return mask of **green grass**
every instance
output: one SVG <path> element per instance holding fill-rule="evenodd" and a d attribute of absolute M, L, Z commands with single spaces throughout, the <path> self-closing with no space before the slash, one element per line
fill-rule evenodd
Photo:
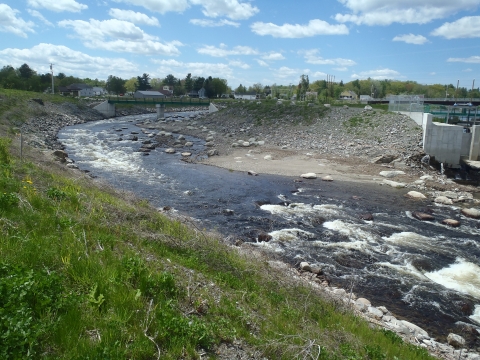
<path fill-rule="evenodd" d="M 8 359 L 199 359 L 204 352 L 213 360 L 218 344 L 241 340 L 246 348 L 260 353 L 269 359 L 298 359 L 306 357 L 325 359 L 431 359 L 425 350 L 405 343 L 393 333 L 371 328 L 367 322 L 355 316 L 339 302 L 326 300 L 319 291 L 290 279 L 287 275 L 270 267 L 265 258 L 241 253 L 201 230 L 167 218 L 149 206 L 147 202 L 94 184 L 88 179 L 57 164 L 39 164 L 32 158 L 20 162 L 9 138 L 0 138 L 0 357 Z"/>

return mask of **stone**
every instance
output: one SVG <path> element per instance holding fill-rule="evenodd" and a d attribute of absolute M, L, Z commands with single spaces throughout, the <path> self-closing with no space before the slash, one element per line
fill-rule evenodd
<path fill-rule="evenodd" d="M 333 181 L 333 178 L 331 176 L 327 175 L 327 176 L 322 177 L 322 181 Z"/>
<path fill-rule="evenodd" d="M 363 108 L 366 110 L 373 110 L 373 108 L 369 105 L 367 105 Z"/>
<path fill-rule="evenodd" d="M 169 154 L 173 154 L 177 151 L 173 148 L 167 148 L 165 151 L 165 153 Z"/>
<path fill-rule="evenodd" d="M 215 146 L 214 142 L 209 141 L 211 142 L 207 142 L 206 141 L 205 146 L 210 147 L 211 147 Z"/>
<path fill-rule="evenodd" d="M 193 146 L 193 142 L 187 142 L 183 145 L 186 147 L 192 147 Z"/>
<path fill-rule="evenodd" d="M 331 104 L 324 104 L 324 107 L 328 107 L 327 108 L 331 107 Z"/>
<path fill-rule="evenodd" d="M 272 155 L 266 155 L 265 157 L 264 155 L 264 160 L 273 160 L 273 159 Z"/>
<path fill-rule="evenodd" d="M 367 299 L 363 298 L 359 298 L 355 301 L 355 305 L 357 309 L 361 311 L 365 311 L 368 307 L 371 307 L 371 302 Z"/>
<path fill-rule="evenodd" d="M 369 306 L 367 309 L 367 313 L 369 316 L 374 318 L 378 320 L 382 319 L 383 315 L 384 315 L 383 312 L 375 307 Z"/>
<path fill-rule="evenodd" d="M 380 175 L 387 178 L 391 178 L 395 177 L 399 175 L 404 175 L 405 173 L 404 171 L 398 170 L 394 170 L 390 171 L 382 171 L 378 174 Z"/>
<path fill-rule="evenodd" d="M 302 178 L 309 179 L 316 179 L 317 177 L 318 176 L 314 173 L 305 173 L 300 175 Z"/>
<path fill-rule="evenodd" d="M 445 191 L 441 194 L 444 196 L 450 199 L 456 199 L 458 198 L 458 194 L 452 191 Z"/>
<path fill-rule="evenodd" d="M 255 172 L 251 170 L 250 170 L 246 173 L 249 175 L 253 176 L 257 176 L 259 175 Z"/>
<path fill-rule="evenodd" d="M 459 335 L 453 333 L 449 333 L 448 337 L 447 335 L 447 340 L 448 344 L 456 348 L 460 348 L 464 346 L 465 344 L 465 339 Z"/>
<path fill-rule="evenodd" d="M 395 188 L 403 188 L 407 185 L 405 183 L 397 182 L 385 179 L 383 180 L 383 184 L 385 184 Z"/>
<path fill-rule="evenodd" d="M 419 212 L 415 211 L 417 212 L 412 212 L 412 216 L 417 219 L 423 221 L 431 221 L 435 220 L 434 216 L 431 215 L 423 212 Z"/>
<path fill-rule="evenodd" d="M 453 203 L 453 201 L 449 198 L 445 196 L 439 196 L 434 199 L 434 201 L 435 203 L 448 205 L 452 205 Z"/>
<path fill-rule="evenodd" d="M 210 142 L 214 140 L 213 136 L 209 136 L 206 138 L 206 142 Z"/>
<path fill-rule="evenodd" d="M 259 233 L 257 239 L 262 242 L 269 242 L 273 237 L 269 234 L 264 232 L 260 232 L 262 233 Z"/>
<path fill-rule="evenodd" d="M 401 323 L 407 327 L 418 337 L 419 335 L 423 337 L 424 338 L 429 338 L 428 333 L 424 330 L 418 326 L 405 320 L 401 320 Z"/>
<path fill-rule="evenodd" d="M 190 152 L 183 152 L 180 154 L 184 157 L 189 157 L 193 154 Z"/>
<path fill-rule="evenodd" d="M 250 143 L 245 141 L 240 145 L 244 147 L 249 147 L 250 145 Z"/>
<path fill-rule="evenodd" d="M 367 213 L 365 214 L 361 214 L 360 213 L 359 218 L 366 221 L 373 221 L 374 219 L 372 214 L 371 213 Z"/>
<path fill-rule="evenodd" d="M 311 272 L 312 269 L 311 268 L 310 264 L 307 262 L 301 262 L 299 266 L 300 268 L 300 270 L 304 271 Z"/>
<path fill-rule="evenodd" d="M 68 155 L 65 151 L 61 150 L 56 150 L 51 154 L 60 160 L 62 162 L 66 162 L 66 157 L 67 159 Z"/>
<path fill-rule="evenodd" d="M 385 163 L 383 164 L 389 163 L 396 159 L 396 157 L 395 155 L 391 155 L 385 154 L 381 156 L 376 158 L 372 161 L 373 163 L 380 164 Z"/>
<path fill-rule="evenodd" d="M 211 157 L 212 156 L 218 155 L 219 154 L 217 149 L 212 149 L 207 151 L 207 156 Z"/>
<path fill-rule="evenodd" d="M 421 193 L 416 191 L 411 191 L 406 194 L 406 197 L 408 197 L 412 199 L 419 200 L 423 200 L 427 199 L 427 197 Z"/>
<path fill-rule="evenodd" d="M 224 209 L 223 212 L 223 214 L 227 216 L 231 216 L 234 215 L 234 210 L 228 209 Z"/>
<path fill-rule="evenodd" d="M 428 181 L 433 181 L 433 176 L 429 175 L 424 175 L 419 178 L 422 180 L 426 180 L 424 181 L 430 180 Z"/>
<path fill-rule="evenodd" d="M 383 314 L 387 314 L 388 313 L 388 309 L 384 306 L 380 306 L 376 308 L 383 312 Z"/>
<path fill-rule="evenodd" d="M 345 297 L 347 294 L 345 289 L 338 288 L 340 289 L 335 289 L 334 288 L 333 293 L 336 295 L 340 297 Z"/>
<path fill-rule="evenodd" d="M 475 219 L 480 219 L 480 210 L 479 210 L 475 208 L 465 208 L 461 210 L 461 212 L 464 216 Z"/>
<path fill-rule="evenodd" d="M 258 140 L 257 145 L 261 146 L 265 145 L 265 141 L 261 140 L 263 141 L 259 141 Z"/>
<path fill-rule="evenodd" d="M 177 139 L 180 140 L 185 140 L 185 136 L 183 135 L 179 135 Z"/>
<path fill-rule="evenodd" d="M 452 219 L 445 219 L 440 222 L 443 224 L 452 227 L 459 227 L 461 225 L 460 221 Z"/>

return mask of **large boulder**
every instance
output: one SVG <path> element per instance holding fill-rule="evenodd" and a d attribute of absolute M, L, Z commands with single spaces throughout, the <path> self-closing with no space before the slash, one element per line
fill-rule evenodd
<path fill-rule="evenodd" d="M 420 212 L 416 211 L 412 213 L 412 216 L 417 219 L 423 221 L 431 221 L 435 220 L 435 217 L 429 214 L 422 212 Z"/>
<path fill-rule="evenodd" d="M 392 171 L 381 171 L 379 174 L 384 177 L 388 178 L 392 178 L 397 176 L 399 175 L 403 175 L 406 173 L 400 170 L 394 170 Z"/>
<path fill-rule="evenodd" d="M 464 346 L 465 344 L 465 339 L 459 335 L 452 333 L 450 333 L 447 338 L 447 340 L 448 344 L 456 348 L 460 348 Z"/>
<path fill-rule="evenodd" d="M 453 203 L 453 201 L 449 198 L 445 196 L 439 196 L 434 199 L 434 201 L 435 203 L 448 205 L 452 205 Z"/>
<path fill-rule="evenodd" d="M 53 156 L 54 156 L 59 160 L 62 162 L 66 162 L 66 157 L 67 159 L 68 155 L 65 151 L 61 150 L 56 150 L 53 152 Z"/>
<path fill-rule="evenodd" d="M 309 179 L 316 179 L 317 177 L 318 176 L 314 173 L 305 173 L 300 175 L 302 178 Z"/>
<path fill-rule="evenodd" d="M 389 154 L 385 154 L 381 156 L 374 159 L 372 162 L 378 164 L 386 163 L 390 163 L 391 162 L 397 158 L 397 156 Z"/>
<path fill-rule="evenodd" d="M 459 227 L 461 225 L 460 221 L 453 219 L 445 219 L 440 222 L 443 224 L 452 227 Z"/>
<path fill-rule="evenodd" d="M 395 188 L 403 188 L 407 185 L 405 183 L 397 182 L 390 180 L 384 179 L 383 182 L 385 184 Z"/>
<path fill-rule="evenodd" d="M 461 212 L 464 216 L 476 219 L 480 219 L 480 210 L 479 210 L 475 208 L 465 208 L 461 210 Z"/>
<path fill-rule="evenodd" d="M 408 197 L 412 199 L 419 200 L 423 200 L 427 199 L 427 197 L 421 193 L 416 191 L 411 191 L 406 194 L 406 197 Z"/>
<path fill-rule="evenodd" d="M 322 177 L 322 181 L 333 181 L 333 178 L 331 176 L 327 175 L 327 176 Z"/>

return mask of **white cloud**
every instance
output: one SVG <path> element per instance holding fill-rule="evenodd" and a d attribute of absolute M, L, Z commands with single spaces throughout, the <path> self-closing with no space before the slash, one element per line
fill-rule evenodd
<path fill-rule="evenodd" d="M 37 18 L 42 21 L 42 22 L 48 26 L 54 26 L 54 24 L 47 20 L 39 11 L 30 9 L 27 9 L 28 13 L 32 16 Z"/>
<path fill-rule="evenodd" d="M 356 65 L 355 61 L 350 59 L 338 58 L 326 59 L 318 55 L 319 49 L 311 49 L 313 50 L 300 51 L 299 53 L 304 55 L 306 62 L 311 64 L 320 65 L 334 65 L 344 67 L 352 66 Z"/>
<path fill-rule="evenodd" d="M 268 63 L 262 60 L 258 59 L 256 59 L 257 62 L 260 66 L 267 67 L 270 65 Z"/>
<path fill-rule="evenodd" d="M 278 77 L 283 79 L 296 77 L 294 78 L 298 79 L 303 74 L 307 74 L 311 71 L 307 69 L 295 69 L 284 66 L 282 67 L 281 67 L 277 70 L 275 70 L 275 75 Z"/>
<path fill-rule="evenodd" d="M 122 58 L 93 57 L 84 53 L 73 50 L 65 46 L 41 43 L 29 49 L 8 48 L 0 51 L 0 62 L 6 64 L 10 64 L 15 67 L 21 66 L 22 64 L 26 63 L 35 70 L 40 73 L 44 73 L 49 72 L 48 64 L 55 63 L 55 73 L 62 72 L 68 75 L 104 79 L 113 72 L 113 75 L 124 77 L 130 77 L 135 75 L 138 71 L 138 67 L 134 64 Z"/>
<path fill-rule="evenodd" d="M 312 74 L 312 75 L 313 78 L 317 78 L 322 77 L 322 78 L 327 76 L 327 74 L 322 72 L 316 72 Z"/>
<path fill-rule="evenodd" d="M 453 22 L 449 23 L 445 23 L 441 26 L 433 31 L 432 31 L 431 35 L 436 36 L 441 36 L 447 39 L 466 38 L 473 38 L 480 37 L 480 16 L 471 16 L 467 17 L 464 17 Z"/>
<path fill-rule="evenodd" d="M 30 21 L 26 21 L 21 18 L 17 17 L 18 10 L 13 9 L 9 6 L 5 4 L 0 4 L 0 31 L 12 33 L 18 36 L 27 38 L 27 32 L 34 33 L 34 23 Z"/>
<path fill-rule="evenodd" d="M 116 19 L 128 21 L 135 24 L 141 24 L 155 26 L 160 26 L 158 19 L 154 17 L 150 17 L 143 13 L 137 12 L 130 10 L 124 10 L 113 8 L 109 10 L 109 15 Z"/>
<path fill-rule="evenodd" d="M 208 55 L 215 57 L 225 57 L 233 55 L 254 55 L 258 54 L 258 51 L 250 47 L 246 46 L 236 46 L 231 49 L 227 49 L 227 46 L 224 44 L 220 44 L 220 47 L 210 46 L 212 45 L 207 45 L 197 50 L 198 53 Z"/>
<path fill-rule="evenodd" d="M 421 45 L 429 41 L 428 40 L 427 38 L 421 35 L 415 35 L 411 33 L 409 34 L 398 35 L 393 38 L 392 41 L 400 41 L 411 44 Z"/>
<path fill-rule="evenodd" d="M 205 19 L 191 19 L 189 22 L 195 25 L 201 26 L 204 27 L 211 27 L 230 26 L 239 27 L 240 23 L 224 19 L 219 20 Z"/>
<path fill-rule="evenodd" d="M 348 68 L 346 67 L 336 67 L 338 68 L 333 68 L 333 70 L 340 71 L 348 71 Z"/>
<path fill-rule="evenodd" d="M 157 12 L 163 14 L 170 12 L 182 12 L 190 7 L 187 0 L 113 0 L 116 2 L 120 2 L 137 6 L 143 7 L 153 12 Z"/>
<path fill-rule="evenodd" d="M 203 14 L 208 17 L 215 18 L 224 16 L 230 19 L 234 20 L 238 20 L 247 19 L 259 12 L 258 8 L 253 6 L 247 2 L 240 2 L 237 0 L 190 0 L 191 3 L 195 5 L 199 5 L 203 6 Z"/>
<path fill-rule="evenodd" d="M 436 19 L 441 19 L 452 15 L 460 11 L 466 11 L 476 9 L 480 4 L 480 0 L 457 0 L 453 1 L 447 0 L 425 0 L 421 1 L 411 0 L 391 0 L 387 1 L 381 0 L 337 0 L 352 12 L 348 14 L 336 14 L 335 19 L 340 22 L 352 22 L 358 25 L 362 24 L 369 25 L 389 25 L 393 23 L 400 23 L 405 24 L 412 23 L 423 24 L 428 23 Z"/>
<path fill-rule="evenodd" d="M 385 68 L 383 69 L 373 70 L 361 72 L 358 74 L 354 74 L 350 77 L 360 79 L 365 79 L 370 78 L 376 80 L 393 79 L 397 79 L 400 77 L 400 73 L 394 70 L 388 69 L 389 68 Z"/>
<path fill-rule="evenodd" d="M 131 53 L 147 55 L 156 55 L 176 56 L 180 54 L 178 46 L 182 46 L 182 42 L 174 41 L 166 43 L 159 42 L 157 37 L 149 35 L 132 23 L 123 20 L 111 19 L 102 21 L 91 19 L 89 22 L 81 20 L 63 20 L 58 23 L 59 26 L 73 29 L 85 46 L 110 51 Z"/>
<path fill-rule="evenodd" d="M 455 62 L 472 63 L 479 63 L 480 65 L 480 56 L 470 56 L 472 57 L 464 58 L 450 58 L 446 61 L 451 62 Z"/>
<path fill-rule="evenodd" d="M 251 27 L 252 31 L 257 34 L 262 36 L 269 35 L 279 38 L 297 38 L 310 37 L 318 35 L 344 35 L 349 33 L 348 29 L 344 24 L 332 25 L 322 20 L 315 19 L 309 21 L 309 23 L 305 25 L 295 24 L 284 24 L 280 26 L 272 23 L 255 22 Z"/>
<path fill-rule="evenodd" d="M 465 72 L 470 72 L 474 71 L 470 68 L 468 68 L 461 71 Z"/>
<path fill-rule="evenodd" d="M 238 67 L 244 69 L 249 69 L 250 67 L 249 65 L 241 61 L 235 60 L 237 61 L 230 61 L 229 64 L 231 66 Z"/>
<path fill-rule="evenodd" d="M 27 0 L 28 4 L 29 5 L 35 8 L 43 8 L 51 11 L 58 12 L 79 12 L 88 8 L 88 6 L 77 2 L 74 0 Z"/>
<path fill-rule="evenodd" d="M 283 60 L 286 58 L 280 53 L 276 52 L 272 52 L 272 53 L 265 54 L 260 57 L 264 60 L 275 61 L 279 60 Z"/>
<path fill-rule="evenodd" d="M 222 63 L 185 62 L 183 62 L 171 59 L 169 60 L 154 60 L 153 63 L 160 65 L 156 72 L 162 77 L 169 73 L 179 78 L 185 77 L 187 73 L 191 73 L 194 76 L 208 77 L 209 76 L 225 78 L 228 82 L 236 80 L 233 69 L 229 65 Z"/>

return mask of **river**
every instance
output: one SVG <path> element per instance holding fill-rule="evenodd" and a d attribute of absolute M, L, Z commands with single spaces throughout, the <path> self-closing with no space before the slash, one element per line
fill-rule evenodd
<path fill-rule="evenodd" d="M 359 296 L 367 298 L 376 306 L 384 305 L 396 316 L 417 324 L 439 340 L 444 339 L 449 332 L 459 332 L 458 323 L 466 323 L 480 327 L 480 221 L 461 216 L 457 207 L 414 202 L 404 197 L 406 191 L 381 186 L 337 181 L 329 182 L 310 180 L 295 183 L 294 178 L 270 175 L 250 176 L 244 173 L 180 161 L 180 154 L 166 154 L 163 148 L 156 148 L 147 156 L 137 151 L 145 140 L 152 140 L 158 131 L 153 130 L 143 131 L 134 124 L 152 118 L 152 115 L 137 115 L 93 122 L 67 127 L 59 132 L 58 137 L 69 156 L 82 169 L 122 190 L 131 191 L 160 208 L 165 206 L 198 220 L 205 228 L 217 230 L 233 239 L 248 241 L 271 251 L 294 266 L 303 260 L 321 267 L 335 285 L 353 290 Z M 420 210 L 433 212 L 436 220 L 432 222 L 422 222 L 412 217 L 411 212 Z M 458 219 L 463 224 L 457 228 L 451 228 L 439 223 L 444 218 Z M 194 142 L 193 153 L 204 148 L 204 140 L 186 136 L 187 140 Z M 268 242 L 258 242 L 257 237 L 260 232 L 269 233 L 273 239 Z M 361 220 L 359 214 L 373 214 L 374 221 Z M 176 121 L 189 121 L 188 113 Z M 131 141 L 132 136 L 137 136 L 139 141 Z"/>

